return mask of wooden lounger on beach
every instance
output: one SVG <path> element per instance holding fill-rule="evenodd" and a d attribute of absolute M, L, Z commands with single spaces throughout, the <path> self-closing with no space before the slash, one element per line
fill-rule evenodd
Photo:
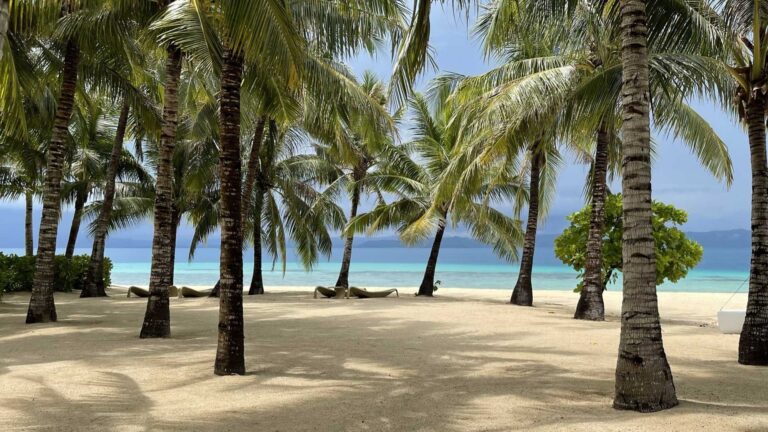
<path fill-rule="evenodd" d="M 131 297 L 131 293 L 132 294 L 138 297 L 146 298 L 150 295 L 148 290 L 135 286 L 131 286 L 128 290 L 127 297 Z M 179 291 L 176 286 L 169 286 L 169 297 L 179 297 Z"/>
<path fill-rule="evenodd" d="M 127 293 L 127 297 L 131 297 L 132 294 L 138 297 L 146 298 L 149 297 L 149 291 L 145 289 L 135 286 L 130 286 Z"/>
<path fill-rule="evenodd" d="M 318 292 L 322 295 L 327 298 L 336 298 L 338 293 L 343 293 L 341 297 L 349 298 L 349 294 L 347 289 L 343 287 L 335 287 L 329 288 L 327 287 L 317 286 L 314 291 L 314 298 L 317 298 Z"/>
<path fill-rule="evenodd" d="M 398 289 L 391 289 L 380 291 L 368 291 L 365 289 L 354 287 L 350 287 L 350 295 L 360 298 L 383 298 L 388 296 L 394 292 L 398 298 L 399 296 Z"/>
<path fill-rule="evenodd" d="M 189 298 L 193 298 L 208 297 L 212 290 L 197 290 L 187 287 L 181 287 L 181 297 Z"/>

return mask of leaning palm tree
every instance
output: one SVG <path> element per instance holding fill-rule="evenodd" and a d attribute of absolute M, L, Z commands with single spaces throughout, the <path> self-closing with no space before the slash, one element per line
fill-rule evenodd
<path fill-rule="evenodd" d="M 351 205 L 348 219 L 352 220 L 357 216 L 361 200 L 365 194 L 371 194 L 381 198 L 381 193 L 378 189 L 367 187 L 365 180 L 370 173 L 382 167 L 393 144 L 390 130 L 379 128 L 380 119 L 366 115 L 347 116 L 343 110 L 335 109 L 327 111 L 309 110 L 312 117 L 305 120 L 311 132 L 319 119 L 334 129 L 329 138 L 321 136 L 321 142 L 316 145 L 317 155 L 335 168 L 337 175 L 323 180 L 328 186 L 327 190 L 322 194 L 326 197 L 317 202 L 326 203 L 335 199 L 342 190 L 346 189 Z M 386 102 L 384 85 L 370 72 L 365 72 L 360 87 L 371 101 L 383 108 Z M 335 286 L 348 287 L 354 237 L 354 231 L 347 231 L 344 236 L 344 245 L 341 266 Z"/>
<path fill-rule="evenodd" d="M 570 18 L 556 21 L 558 49 L 548 55 L 509 62 L 482 77 L 476 84 L 485 81 L 483 88 L 524 87 L 528 93 L 519 103 L 537 102 L 528 105 L 556 106 L 564 118 L 558 132 L 562 140 L 595 142 L 591 160 L 592 167 L 586 189 L 592 204 L 592 213 L 584 282 L 575 316 L 581 319 L 603 320 L 604 314 L 602 295 L 605 283 L 601 270 L 603 207 L 606 194 L 607 172 L 618 173 L 621 155 L 618 129 L 621 125 L 621 69 L 618 22 L 593 4 L 579 3 Z M 650 53 L 650 83 L 655 102 L 654 127 L 682 140 L 715 177 L 729 183 L 732 179 L 732 165 L 725 145 L 703 118 L 685 102 L 685 98 L 712 81 L 717 86 L 722 74 L 711 72 L 713 62 L 693 50 L 676 51 L 681 48 L 657 44 Z M 486 49 L 498 51 L 510 49 L 515 39 L 527 36 L 523 31 L 509 32 L 510 21 L 499 19 L 505 11 L 498 7 L 490 7 L 480 19 L 479 30 L 486 42 Z M 536 77 L 550 75 L 546 83 L 536 84 Z M 537 30 L 534 35 L 548 33 Z"/>
<path fill-rule="evenodd" d="M 399 147 L 393 147 L 387 155 L 385 166 L 377 172 L 371 174 L 362 182 L 375 185 L 376 189 L 397 197 L 389 203 L 381 203 L 371 210 L 350 220 L 347 230 L 372 232 L 395 227 L 405 243 L 413 243 L 434 232 L 431 250 L 417 295 L 433 297 L 435 285 L 435 274 L 442 240 L 450 219 L 453 225 L 465 225 L 476 239 L 491 244 L 498 255 L 508 260 L 517 259 L 517 249 L 522 239 L 519 222 L 503 214 L 489 205 L 491 201 L 501 201 L 520 197 L 523 187 L 514 175 L 510 175 L 510 166 L 487 167 L 486 177 L 473 184 L 462 183 L 472 188 L 453 192 L 457 201 L 438 200 L 436 195 L 437 187 L 452 161 L 452 156 L 461 144 L 456 133 L 449 126 L 454 112 L 444 97 L 435 102 L 436 109 L 431 110 L 425 98 L 417 92 L 409 104 L 414 114 L 412 132 L 414 140 Z M 506 175 L 496 176 L 500 171 Z"/>

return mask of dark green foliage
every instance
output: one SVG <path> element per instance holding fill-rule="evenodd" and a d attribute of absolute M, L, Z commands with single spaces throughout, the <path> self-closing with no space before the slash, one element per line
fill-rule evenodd
<path fill-rule="evenodd" d="M 31 291 L 35 267 L 35 257 L 19 256 L 13 254 L 7 255 L 0 253 L 0 295 L 4 292 Z M 68 292 L 82 289 L 89 264 L 90 255 L 78 255 L 69 260 L 64 255 L 55 257 L 54 279 L 56 291 Z M 107 287 L 111 282 L 112 261 L 105 257 L 104 262 L 104 283 Z"/>
<path fill-rule="evenodd" d="M 654 201 L 652 205 L 653 217 L 652 221 L 656 252 L 657 286 L 666 281 L 675 282 L 687 276 L 688 271 L 699 263 L 703 254 L 703 247 L 687 237 L 678 227 L 687 222 L 687 213 L 670 205 Z M 605 207 L 605 228 L 603 238 L 603 260 L 602 271 L 605 284 L 614 281 L 622 267 L 622 237 L 623 233 L 622 214 L 622 199 L 621 194 L 607 196 Z M 590 222 L 591 206 L 587 206 L 569 216 L 570 226 L 564 230 L 562 234 L 555 239 L 555 254 L 564 263 L 580 272 L 584 271 L 587 253 L 586 248 Z M 578 284 L 576 291 L 580 291 L 583 281 Z"/>

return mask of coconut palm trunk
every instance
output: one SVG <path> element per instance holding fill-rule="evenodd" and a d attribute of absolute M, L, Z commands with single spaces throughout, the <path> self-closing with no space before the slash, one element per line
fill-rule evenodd
<path fill-rule="evenodd" d="M 254 200 L 253 219 L 253 244 L 254 252 L 253 274 L 249 290 L 249 295 L 264 294 L 264 288 L 262 270 L 261 224 L 261 216 L 264 198 L 264 192 L 259 186 Z"/>
<path fill-rule="evenodd" d="M 255 185 L 260 173 L 259 160 L 266 121 L 266 117 L 260 117 L 256 125 L 251 145 L 251 149 L 247 165 L 246 177 L 243 186 L 242 213 L 243 227 L 247 219 L 252 216 L 251 211 L 251 207 Z"/>
<path fill-rule="evenodd" d="M 345 240 L 342 261 L 339 276 L 335 284 L 338 287 L 349 287 L 349 275 L 354 237 L 354 233 L 350 231 Z M 357 168 L 353 174 L 353 180 L 355 183 L 353 190 L 350 215 L 349 220 L 354 219 L 357 215 L 361 192 L 359 182 L 363 177 L 363 175 L 358 173 Z"/>
<path fill-rule="evenodd" d="M 65 143 L 73 107 L 79 61 L 79 50 L 76 44 L 70 40 L 66 47 L 62 75 L 62 83 L 57 105 L 51 138 L 47 153 L 47 164 L 43 189 L 43 208 L 38 237 L 38 246 L 32 292 L 26 320 L 27 324 L 53 321 L 57 320 L 53 294 L 54 290 L 54 260 L 60 212 L 62 168 L 65 154 Z"/>
<path fill-rule="evenodd" d="M 169 262 L 170 266 L 170 285 L 174 285 L 175 277 L 175 262 L 177 242 L 177 238 L 178 230 L 181 220 L 181 215 L 176 205 L 173 205 L 172 215 L 171 220 L 172 220 L 171 233 L 170 258 Z"/>
<path fill-rule="evenodd" d="M 437 229 L 423 278 L 417 294 L 419 296 L 433 296 L 435 281 L 434 282 L 437 263 L 442 240 L 446 227 L 446 219 L 441 218 L 438 224 L 438 229 Z"/>
<path fill-rule="evenodd" d="M 752 94 L 747 107 L 747 118 L 752 170 L 752 208 L 751 212 L 752 240 L 748 302 L 745 319 L 739 342 L 739 363 L 747 365 L 768 365 L 768 174 L 766 154 L 765 114 L 766 102 L 765 96 L 758 90 Z"/>
<path fill-rule="evenodd" d="M 602 271 L 602 260 L 603 234 L 605 223 L 605 203 L 607 192 L 606 182 L 610 137 L 607 123 L 602 123 L 597 133 L 596 150 L 593 168 L 590 226 L 587 243 L 587 254 L 584 277 L 584 282 L 574 317 L 578 319 L 600 321 L 604 321 L 604 310 L 603 293 L 605 286 Z"/>
<path fill-rule="evenodd" d="M 9 24 L 10 17 L 9 14 L 9 0 L 0 0 L 0 59 L 2 59 L 3 53 L 3 47 Z"/>
<path fill-rule="evenodd" d="M 113 208 L 116 185 L 116 177 L 122 151 L 130 108 L 128 104 L 124 102 L 119 115 L 115 138 L 111 152 L 109 164 L 107 168 L 105 189 L 101 208 L 93 235 L 94 238 L 88 271 L 86 277 L 84 288 L 81 292 L 81 297 L 87 297 L 106 296 L 103 275 L 103 268 L 106 238 Z"/>
<path fill-rule="evenodd" d="M 86 190 L 82 189 L 77 189 L 74 207 L 74 211 L 67 244 L 65 251 L 65 257 L 70 260 L 73 257 L 82 219 L 83 212 L 88 194 Z"/>
<path fill-rule="evenodd" d="M 29 257 L 34 256 L 33 222 L 33 196 L 32 192 L 26 190 L 25 195 L 25 255 Z"/>
<path fill-rule="evenodd" d="M 650 412 L 666 409 L 678 404 L 671 370 L 664 351 L 656 291 L 655 247 L 652 232 L 651 159 L 650 134 L 650 97 L 645 2 L 641 0 L 621 0 L 622 61 L 623 65 L 622 94 L 623 121 L 622 128 L 623 149 L 622 178 L 624 235 L 622 243 L 623 265 L 623 295 L 620 342 L 616 373 L 614 408 Z"/>
<path fill-rule="evenodd" d="M 156 193 L 154 205 L 154 227 L 152 259 L 149 290 L 150 294 L 140 335 L 141 338 L 154 338 L 170 336 L 169 286 L 171 285 L 172 226 L 173 184 L 174 178 L 172 160 L 176 138 L 178 99 L 177 94 L 181 71 L 181 51 L 172 46 L 167 49 L 166 72 L 166 80 L 164 90 L 164 100 L 162 130 L 157 166 Z"/>
<path fill-rule="evenodd" d="M 523 255 L 521 261 L 519 275 L 510 300 L 511 304 L 526 306 L 532 306 L 533 302 L 532 283 L 532 272 L 538 221 L 539 205 L 539 190 L 540 176 L 542 165 L 542 158 L 535 146 L 531 150 L 531 164 L 529 184 L 529 204 L 526 229 L 524 240 Z"/>
<path fill-rule="evenodd" d="M 260 175 L 259 157 L 264 135 L 264 130 L 266 122 L 266 117 L 260 117 L 256 125 L 250 151 L 245 180 L 243 186 L 242 215 L 241 226 L 245 226 L 246 219 L 251 216 L 251 208 L 252 196 L 257 179 Z M 254 252 L 254 258 L 258 253 L 259 259 L 254 261 L 254 273 L 249 291 L 249 295 L 264 293 L 263 286 L 261 282 L 261 250 L 259 246 Z M 221 283 L 218 280 L 208 297 L 219 297 Z M 261 232 L 254 232 L 254 246 L 261 243 L 260 238 Z M 260 218 L 254 219 L 254 230 L 260 229 L 260 225 L 257 228 L 256 223 L 260 224 Z M 257 265 L 258 267 L 258 284 L 254 285 L 257 275 Z M 260 214 L 259 210 L 256 214 Z"/>
<path fill-rule="evenodd" d="M 245 374 L 244 357 L 243 281 L 241 185 L 240 124 L 240 89 L 242 77 L 243 60 L 240 56 L 226 48 L 222 73 L 220 99 L 220 155 L 219 172 L 221 187 L 221 213 L 220 217 L 221 239 L 220 278 L 220 297 L 218 335 L 218 343 L 214 372 L 218 375 Z"/>

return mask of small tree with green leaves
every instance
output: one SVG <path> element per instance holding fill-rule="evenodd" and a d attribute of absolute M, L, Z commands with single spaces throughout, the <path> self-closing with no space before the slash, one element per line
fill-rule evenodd
<path fill-rule="evenodd" d="M 653 218 L 652 220 L 656 254 L 656 284 L 660 286 L 665 280 L 675 282 L 686 277 L 688 271 L 697 265 L 702 258 L 703 250 L 702 246 L 687 237 L 678 227 L 687 222 L 687 212 L 654 200 L 652 206 Z M 622 237 L 623 233 L 622 212 L 622 197 L 620 193 L 607 197 L 605 208 L 605 226 L 603 236 L 602 272 L 604 287 L 610 282 L 615 281 L 618 272 L 622 270 Z M 559 236 L 555 240 L 555 254 L 564 263 L 572 267 L 580 273 L 579 278 L 583 275 L 587 257 L 586 248 L 590 223 L 591 205 L 587 206 L 569 216 L 570 226 Z M 581 279 L 575 291 L 579 292 L 584 283 Z"/>

